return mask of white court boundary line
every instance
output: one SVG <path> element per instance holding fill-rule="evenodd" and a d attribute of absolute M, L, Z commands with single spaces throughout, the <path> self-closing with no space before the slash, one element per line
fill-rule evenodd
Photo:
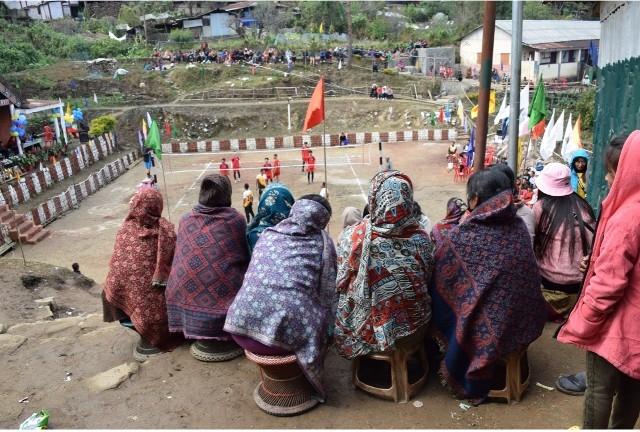
<path fill-rule="evenodd" d="M 180 207 L 182 206 L 182 203 L 187 194 L 189 190 L 194 190 L 196 185 L 209 168 L 212 162 L 208 162 L 198 176 L 191 185 L 182 195 L 174 207 L 174 212 Z"/>
<path fill-rule="evenodd" d="M 350 157 L 349 155 L 345 155 L 346 158 L 349 166 L 356 180 L 361 193 L 361 195 L 366 205 L 367 201 L 368 203 L 367 196 L 365 193 L 359 178 L 351 162 Z"/>

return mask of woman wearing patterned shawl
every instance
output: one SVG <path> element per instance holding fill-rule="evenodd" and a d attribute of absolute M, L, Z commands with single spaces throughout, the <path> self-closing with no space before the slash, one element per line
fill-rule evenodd
<path fill-rule="evenodd" d="M 256 216 L 247 228 L 247 239 L 249 246 L 249 251 L 252 252 L 262 232 L 267 228 L 272 227 L 288 217 L 295 200 L 287 187 L 279 183 L 272 183 L 263 192 L 260 199 Z"/>
<path fill-rule="evenodd" d="M 335 344 L 339 353 L 349 359 L 375 352 L 394 350 L 396 341 L 426 328 L 431 315 L 430 299 L 427 286 L 431 276 L 433 260 L 433 244 L 426 232 L 420 227 L 414 207 L 412 183 L 408 177 L 398 171 L 385 171 L 377 174 L 372 180 L 369 198 L 370 215 L 357 224 L 345 229 L 341 235 L 338 250 L 338 263 L 337 286 L 339 297 L 335 334 Z"/>
<path fill-rule="evenodd" d="M 124 323 L 130 320 L 136 331 L 142 336 L 134 351 L 134 357 L 139 361 L 145 361 L 149 355 L 174 348 L 184 340 L 181 336 L 169 333 L 167 318 L 164 289 L 171 267 L 176 240 L 173 224 L 162 217 L 163 200 L 161 194 L 154 189 L 144 189 L 137 192 L 130 202 L 130 211 L 117 234 L 102 297 L 103 301 L 104 321 L 109 322 L 119 320 Z"/>
<path fill-rule="evenodd" d="M 447 213 L 444 219 L 437 223 L 435 225 L 432 230 L 432 238 L 435 238 L 435 231 L 438 231 L 441 236 L 444 236 L 450 230 L 459 224 L 460 220 L 467 209 L 467 206 L 462 199 L 454 197 L 447 202 Z"/>
<path fill-rule="evenodd" d="M 319 401 L 324 401 L 326 395 L 322 384 L 323 366 L 335 315 L 335 292 L 336 258 L 334 245 L 330 237 L 324 230 L 331 217 L 331 208 L 326 200 L 318 195 L 305 195 L 294 204 L 289 217 L 275 226 L 265 230 L 255 249 L 241 289 L 230 308 L 224 329 L 234 335 L 234 339 L 249 351 L 259 355 L 282 355 L 293 352 L 307 378 L 317 392 Z"/>
<path fill-rule="evenodd" d="M 167 303 L 170 331 L 184 334 L 185 338 L 197 340 L 191 345 L 191 353 L 197 359 L 203 361 L 226 361 L 241 355 L 242 351 L 231 339 L 230 335 L 222 331 L 227 311 L 241 286 L 249 260 L 249 254 L 245 238 L 246 224 L 245 217 L 231 207 L 231 182 L 225 175 L 213 174 L 203 178 L 199 196 L 199 203 L 181 219 L 178 231 L 176 253 L 167 286 Z"/>
<path fill-rule="evenodd" d="M 540 336 L 546 320 L 545 303 L 540 290 L 540 278 L 526 226 L 516 214 L 510 180 L 498 170 L 484 170 L 471 176 L 466 187 L 471 216 L 444 236 L 434 230 L 436 244 L 435 265 L 431 295 L 433 303 L 433 329 L 444 353 L 440 371 L 445 381 L 460 398 L 469 398 L 476 404 L 485 399 L 490 389 L 495 388 L 496 360 L 523 349 Z"/>

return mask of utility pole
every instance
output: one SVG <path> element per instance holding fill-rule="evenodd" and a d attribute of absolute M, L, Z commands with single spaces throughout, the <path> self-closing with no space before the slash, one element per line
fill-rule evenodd
<path fill-rule="evenodd" d="M 479 97 L 478 102 L 478 115 L 476 133 L 475 150 L 473 167 L 476 172 L 484 169 L 484 163 L 486 148 L 488 125 L 488 116 L 489 100 L 491 88 L 491 77 L 495 28 L 496 4 L 494 0 L 485 0 L 485 6 L 483 26 L 483 34 L 481 60 L 481 67 Z"/>
<path fill-rule="evenodd" d="M 520 0 L 512 0 L 512 34 L 511 57 L 510 109 L 508 133 L 509 137 L 508 146 L 508 164 L 516 174 L 517 172 L 518 138 L 519 130 L 520 93 L 521 73 L 521 64 L 523 7 Z"/>

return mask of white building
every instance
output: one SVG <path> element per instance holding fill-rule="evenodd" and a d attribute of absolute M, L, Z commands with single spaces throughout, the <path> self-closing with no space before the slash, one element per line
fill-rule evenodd
<path fill-rule="evenodd" d="M 79 1 L 39 1 L 30 0 L 26 1 L 3 1 L 3 3 L 8 9 L 10 14 L 19 17 L 28 18 L 34 20 L 40 20 L 47 21 L 77 16 L 79 7 Z"/>
<path fill-rule="evenodd" d="M 582 69 L 586 63 L 590 44 L 598 45 L 600 37 L 600 21 L 545 20 L 523 20 L 522 47 L 522 77 L 536 80 L 541 74 L 544 79 L 575 79 L 582 76 Z M 511 56 L 511 39 L 512 27 L 511 20 L 496 20 L 492 66 L 501 74 L 510 72 Z M 483 28 L 479 27 L 462 38 L 460 46 L 460 55 L 462 68 L 476 68 L 479 72 L 482 47 Z"/>

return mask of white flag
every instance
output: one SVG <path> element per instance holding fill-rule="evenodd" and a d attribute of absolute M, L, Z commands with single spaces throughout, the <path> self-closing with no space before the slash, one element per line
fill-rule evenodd
<path fill-rule="evenodd" d="M 94 103 L 98 104 L 98 99 L 96 94 L 94 91 L 93 97 Z"/>
<path fill-rule="evenodd" d="M 553 136 L 555 141 L 562 141 L 563 139 L 564 127 L 564 109 L 556 122 L 552 132 L 552 136 Z"/>
<path fill-rule="evenodd" d="M 494 125 L 497 125 L 500 121 L 509 117 L 509 112 L 510 108 L 506 103 L 507 95 L 506 91 L 501 104 L 501 105 L 497 114 L 494 120 Z"/>
<path fill-rule="evenodd" d="M 569 143 L 571 138 L 572 132 L 572 115 L 570 112 L 567 125 L 565 131 L 562 144 L 561 155 L 568 163 L 569 161 L 570 154 Z"/>
<path fill-rule="evenodd" d="M 549 159 L 554 152 L 556 143 L 555 139 L 555 135 L 553 131 L 555 124 L 554 120 L 555 114 L 555 109 L 554 109 L 551 116 L 541 141 L 540 149 L 539 153 L 543 160 Z"/>
<path fill-rule="evenodd" d="M 342 60 L 340 60 L 338 66 L 338 70 L 341 70 L 342 68 Z"/>
<path fill-rule="evenodd" d="M 519 128 L 519 136 L 527 135 L 529 132 L 529 118 L 528 114 L 529 106 L 529 94 L 530 88 L 528 82 L 527 84 L 523 89 L 520 94 L 520 105 Z"/>
<path fill-rule="evenodd" d="M 149 112 L 146 113 L 147 121 L 147 127 L 149 128 L 151 127 L 152 119 L 149 113 Z"/>

